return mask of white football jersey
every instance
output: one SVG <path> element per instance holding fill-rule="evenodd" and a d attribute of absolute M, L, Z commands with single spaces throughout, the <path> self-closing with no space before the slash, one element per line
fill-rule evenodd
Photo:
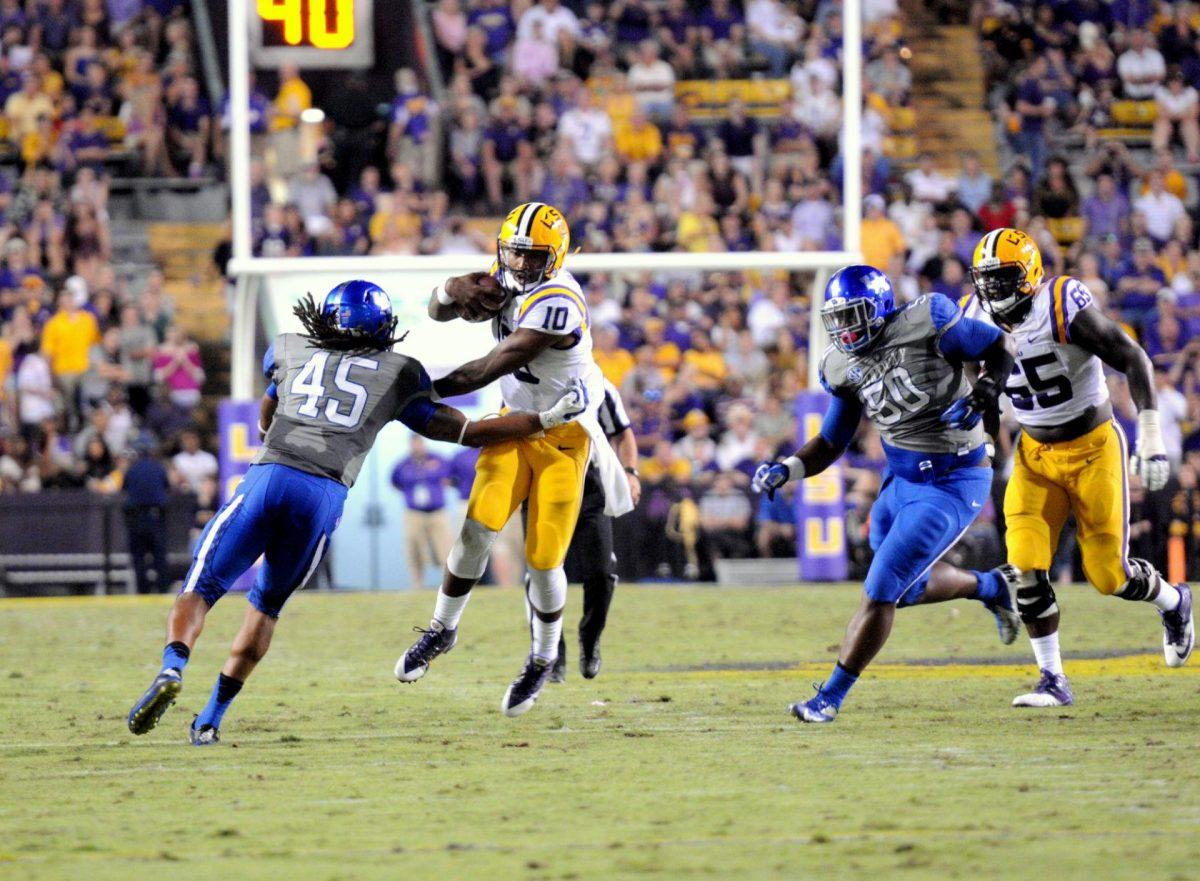
<path fill-rule="evenodd" d="M 1033 294 L 1033 306 L 1024 321 L 1010 332 L 1017 342 L 1016 363 L 1005 389 L 1013 405 L 1017 422 L 1023 426 L 1041 427 L 1061 425 L 1108 401 L 1109 395 L 1100 358 L 1070 342 L 1070 324 L 1081 310 L 1097 307 L 1089 290 L 1077 279 L 1067 276 L 1057 276 L 1044 281 Z M 979 304 L 977 295 L 973 293 L 964 300 L 964 315 L 990 322 L 992 318 Z"/>
<path fill-rule="evenodd" d="M 526 366 L 500 379 L 503 401 L 510 409 L 539 412 L 551 408 L 574 379 L 583 379 L 589 395 L 589 411 L 595 412 L 604 398 L 603 377 L 593 358 L 588 307 L 580 286 L 570 272 L 561 269 L 553 278 L 541 284 L 529 293 L 514 295 L 492 322 L 493 333 L 498 343 L 521 327 L 570 338 L 575 342 L 567 348 L 546 348 Z"/>

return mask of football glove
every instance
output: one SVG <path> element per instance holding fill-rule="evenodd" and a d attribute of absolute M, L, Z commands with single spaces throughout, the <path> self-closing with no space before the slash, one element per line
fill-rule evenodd
<path fill-rule="evenodd" d="M 1000 392 L 1000 386 L 992 377 L 984 375 L 979 378 L 968 395 L 956 401 L 943 411 L 939 420 L 955 429 L 967 431 L 975 427 L 982 419 L 985 412 L 995 406 Z"/>
<path fill-rule="evenodd" d="M 571 422 L 587 410 L 589 401 L 587 389 L 581 380 L 574 379 L 558 400 L 550 409 L 539 413 L 539 418 L 544 429 L 550 429 Z"/>
<path fill-rule="evenodd" d="M 1138 429 L 1134 452 L 1130 464 L 1131 470 L 1140 477 L 1146 489 L 1150 491 L 1161 490 L 1166 484 L 1170 475 L 1170 463 L 1167 458 L 1160 425 L 1159 413 L 1154 410 L 1142 410 L 1138 416 Z"/>
<path fill-rule="evenodd" d="M 753 491 L 757 493 L 766 492 L 769 499 L 773 500 L 775 492 L 790 480 L 804 478 L 804 465 L 798 458 L 793 456 L 781 462 L 764 462 L 759 465 L 753 477 L 751 486 Z"/>

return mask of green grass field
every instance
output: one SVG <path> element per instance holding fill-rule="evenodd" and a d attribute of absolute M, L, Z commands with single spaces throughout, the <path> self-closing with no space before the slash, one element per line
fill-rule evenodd
<path fill-rule="evenodd" d="M 1025 640 L 1004 649 L 979 604 L 959 603 L 901 612 L 891 643 L 830 727 L 802 727 L 783 712 L 825 674 L 857 596 L 855 588 L 732 589 L 621 586 L 611 615 L 602 677 L 584 682 L 572 662 L 568 684 L 548 687 L 536 709 L 515 721 L 500 716 L 498 702 L 528 648 L 518 592 L 480 590 L 466 611 L 459 646 L 415 686 L 397 684 L 391 667 L 431 608 L 431 595 L 301 595 L 287 608 L 272 651 L 225 718 L 222 745 L 200 750 L 186 744 L 186 726 L 205 700 L 244 607 L 236 596 L 219 604 L 191 661 L 181 701 L 149 736 L 134 739 L 124 726 L 127 709 L 156 671 L 168 598 L 0 601 L 0 878 L 325 879 L 923 878 L 1194 879 L 1200 872 L 1199 665 L 1172 672 L 1161 664 L 1158 621 L 1151 609 L 1100 598 L 1084 587 L 1059 592 L 1076 707 L 1060 711 L 1016 711 L 1008 701 L 1034 681 Z M 573 590 L 567 615 L 577 619 L 579 595 Z"/>

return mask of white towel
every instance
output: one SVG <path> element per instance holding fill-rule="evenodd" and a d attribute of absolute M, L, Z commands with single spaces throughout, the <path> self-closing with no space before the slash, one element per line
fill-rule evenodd
<path fill-rule="evenodd" d="M 585 429 L 591 441 L 590 462 L 597 466 L 601 483 L 605 494 L 605 506 L 604 513 L 609 516 L 619 517 L 633 510 L 634 506 L 627 478 L 618 456 L 600 426 L 593 410 L 578 418 L 579 424 Z"/>

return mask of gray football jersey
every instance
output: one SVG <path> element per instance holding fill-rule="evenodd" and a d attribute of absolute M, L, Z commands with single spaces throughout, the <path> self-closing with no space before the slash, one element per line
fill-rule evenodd
<path fill-rule="evenodd" d="M 300 334 L 283 334 L 277 337 L 263 369 L 276 385 L 279 404 L 255 463 L 280 463 L 353 486 L 364 459 L 380 430 L 400 414 L 414 398 L 430 394 L 430 380 L 418 360 L 390 351 L 359 355 L 330 351 L 314 346 Z"/>
<path fill-rule="evenodd" d="M 947 359 L 939 350 L 941 335 L 960 318 L 956 316 L 939 330 L 931 315 L 932 296 L 922 296 L 898 312 L 886 325 L 880 338 L 865 352 L 846 354 L 832 346 L 825 352 L 821 367 L 822 382 L 831 393 L 855 398 L 862 403 L 865 414 L 877 428 L 886 443 L 895 447 L 919 452 L 960 454 L 974 449 L 985 441 L 982 424 L 968 431 L 953 429 L 940 421 L 940 414 L 955 401 L 971 392 L 961 364 Z"/>

